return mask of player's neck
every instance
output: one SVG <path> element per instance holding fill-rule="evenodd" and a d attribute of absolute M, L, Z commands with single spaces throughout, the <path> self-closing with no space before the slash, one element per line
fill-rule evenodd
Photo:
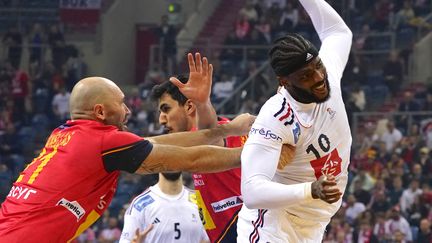
<path fill-rule="evenodd" d="M 182 182 L 182 177 L 175 181 L 171 181 L 166 179 L 162 177 L 162 178 L 159 179 L 158 184 L 159 187 L 162 192 L 168 195 L 176 195 L 180 193 L 181 193 L 183 185 Z"/>

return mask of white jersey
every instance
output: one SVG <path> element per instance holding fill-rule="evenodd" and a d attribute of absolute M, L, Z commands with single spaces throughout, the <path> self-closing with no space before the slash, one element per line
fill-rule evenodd
<path fill-rule="evenodd" d="M 150 224 L 153 224 L 153 228 L 148 234 L 143 242 L 155 243 L 160 242 L 167 243 L 171 242 L 182 243 L 197 243 L 203 241 L 209 241 L 208 237 L 202 224 L 197 207 L 191 200 L 193 193 L 183 186 L 182 192 L 174 196 L 168 195 L 162 192 L 157 184 L 151 187 L 135 198 L 125 213 L 124 222 L 124 226 L 121 237 L 120 243 L 131 242 L 135 235 L 136 228 L 142 231 L 147 228 Z"/>
<path fill-rule="evenodd" d="M 320 242 L 326 226 L 332 217 L 340 207 L 342 200 L 332 204 L 311 197 L 311 183 L 316 180 L 322 175 L 334 175 L 337 180 L 337 185 L 340 191 L 344 193 L 348 177 L 348 167 L 350 159 L 351 133 L 341 93 L 340 80 L 347 61 L 350 50 L 352 36 L 347 26 L 332 8 L 323 0 L 301 0 L 302 5 L 309 14 L 320 37 L 322 44 L 319 55 L 326 69 L 330 86 L 330 98 L 326 102 L 305 104 L 296 101 L 286 89 L 282 88 L 263 105 L 252 127 L 242 153 L 242 192 L 245 203 L 239 213 L 238 234 L 238 242 L 300 242 Z M 289 164 L 282 168 L 278 167 L 278 162 L 283 144 L 289 144 L 295 146 L 295 156 Z M 245 206 L 249 205 L 253 210 Z"/>

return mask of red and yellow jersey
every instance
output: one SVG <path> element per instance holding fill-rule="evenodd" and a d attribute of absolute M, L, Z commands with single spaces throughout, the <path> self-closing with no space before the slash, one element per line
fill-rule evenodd
<path fill-rule="evenodd" d="M 241 172 L 240 168 L 239 168 L 217 173 L 207 173 L 199 174 L 197 173 L 192 175 L 194 182 L 197 204 L 199 208 L 199 212 L 204 225 L 211 242 L 236 242 L 236 227 L 237 215 L 243 203 L 241 196 L 240 186 Z M 224 141 L 226 142 L 225 147 L 242 147 L 246 140 L 246 137 L 229 137 Z M 228 120 L 223 120 L 218 123 L 224 123 Z"/>
<path fill-rule="evenodd" d="M 151 143 L 131 133 L 120 131 L 115 127 L 88 120 L 77 120 L 68 122 L 53 131 L 39 156 L 32 161 L 19 176 L 2 205 L 0 215 L 0 242 L 66 242 L 70 241 L 81 233 L 97 220 L 107 208 L 112 199 L 116 189 L 120 169 L 134 172 L 151 151 L 152 147 Z"/>

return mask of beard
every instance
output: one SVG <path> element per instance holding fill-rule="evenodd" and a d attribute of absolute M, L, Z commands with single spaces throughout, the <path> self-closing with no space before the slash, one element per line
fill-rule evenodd
<path fill-rule="evenodd" d="M 306 90 L 302 88 L 292 85 L 290 89 L 290 93 L 293 97 L 293 98 L 299 102 L 306 104 L 313 103 L 322 103 L 326 101 L 330 98 L 330 91 L 331 91 L 327 75 L 326 76 L 322 82 L 325 82 L 328 92 L 328 93 L 324 98 L 320 98 L 314 95 L 310 90 Z M 312 87 L 311 89 L 312 89 L 316 86 L 320 86 L 321 82 Z"/>
<path fill-rule="evenodd" d="M 169 181 L 177 181 L 180 177 L 182 173 L 183 172 L 167 172 L 165 173 L 160 173 L 164 176 L 163 177 Z"/>

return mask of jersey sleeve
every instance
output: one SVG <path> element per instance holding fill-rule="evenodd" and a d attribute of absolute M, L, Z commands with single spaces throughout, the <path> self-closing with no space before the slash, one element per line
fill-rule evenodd
<path fill-rule="evenodd" d="M 264 105 L 252 127 L 241 155 L 241 166 L 242 174 L 241 187 L 244 203 L 248 208 L 277 208 L 297 203 L 301 200 L 311 198 L 311 183 L 305 183 L 293 185 L 285 185 L 271 181 L 276 172 L 281 150 L 283 144 L 288 144 L 295 145 L 298 139 L 299 134 L 296 135 L 296 123 L 293 111 L 286 99 L 276 99 L 274 96 Z"/>
<path fill-rule="evenodd" d="M 340 81 L 344 69 L 348 59 L 351 48 L 352 38 L 352 32 L 335 10 L 324 0 L 300 0 L 301 4 L 307 12 L 311 19 L 315 29 L 322 43 L 320 50 L 319 55 L 328 70 L 331 71 L 338 83 L 333 85 L 340 87 Z"/>
<path fill-rule="evenodd" d="M 144 223 L 140 221 L 145 219 L 142 218 L 144 217 L 140 217 L 140 213 L 138 210 L 134 209 L 134 205 L 132 203 L 127 210 L 124 216 L 124 222 L 123 229 L 121 234 L 120 243 L 128 243 L 132 242 L 133 238 L 135 237 L 135 233 L 138 228 L 140 232 L 144 230 L 141 226 Z"/>
<path fill-rule="evenodd" d="M 152 150 L 153 146 L 150 142 L 134 134 L 127 132 L 118 131 L 114 131 L 109 133 L 104 136 L 102 144 L 102 158 L 106 171 L 111 172 L 118 170 L 123 170 L 132 173 L 134 173 L 148 156 Z"/>

